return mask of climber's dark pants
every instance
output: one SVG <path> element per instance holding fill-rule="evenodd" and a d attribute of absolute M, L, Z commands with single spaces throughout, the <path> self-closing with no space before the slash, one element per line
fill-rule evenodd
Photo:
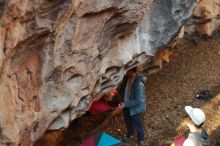
<path fill-rule="evenodd" d="M 131 116 L 130 115 L 129 108 L 125 108 L 123 112 L 124 114 L 124 118 L 126 126 L 128 133 L 127 132 L 127 136 L 129 139 L 131 135 L 134 134 L 134 130 L 136 130 L 138 139 L 138 143 L 139 142 L 144 140 L 144 130 L 141 120 L 141 113 Z"/>

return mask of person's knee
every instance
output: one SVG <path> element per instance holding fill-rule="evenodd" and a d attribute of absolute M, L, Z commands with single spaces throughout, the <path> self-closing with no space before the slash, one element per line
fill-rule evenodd
<path fill-rule="evenodd" d="M 143 126 L 134 126 L 135 130 L 139 133 L 144 133 L 144 129 Z"/>
<path fill-rule="evenodd" d="M 140 122 L 136 122 L 138 123 L 134 123 L 134 126 L 137 131 L 143 131 L 144 128 L 142 123 Z"/>

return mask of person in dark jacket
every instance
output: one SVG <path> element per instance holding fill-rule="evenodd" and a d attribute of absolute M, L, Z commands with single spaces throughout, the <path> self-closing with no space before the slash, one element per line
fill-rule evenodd
<path fill-rule="evenodd" d="M 134 134 L 134 130 L 136 130 L 137 134 L 137 142 L 133 145 L 138 146 L 142 144 L 144 139 L 144 130 L 143 125 L 141 121 L 141 113 L 145 112 L 146 110 L 146 97 L 144 91 L 144 83 L 146 79 L 142 74 L 138 73 L 137 72 L 137 67 L 134 67 L 127 72 L 123 80 L 120 88 L 119 89 L 119 93 L 123 98 L 124 96 L 124 102 L 120 104 L 119 108 L 124 108 L 123 112 L 124 114 L 124 118 L 126 127 L 128 132 L 126 138 L 121 141 L 125 142 L 129 142 L 131 136 Z"/>
<path fill-rule="evenodd" d="M 186 106 L 185 109 L 189 117 L 185 122 L 185 125 L 189 128 L 190 132 L 186 140 L 184 141 L 183 146 L 209 146 L 210 144 L 207 132 L 206 131 L 202 126 L 204 124 L 205 120 L 205 114 L 202 110 L 198 108 L 194 108 L 190 106 Z"/>

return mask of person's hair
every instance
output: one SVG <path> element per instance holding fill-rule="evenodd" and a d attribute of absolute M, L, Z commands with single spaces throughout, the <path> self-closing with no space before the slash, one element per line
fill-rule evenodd
<path fill-rule="evenodd" d="M 128 71 L 131 71 L 135 73 L 137 72 L 137 67 L 136 66 L 132 68 Z"/>
<path fill-rule="evenodd" d="M 198 128 L 202 128 L 202 127 L 204 123 L 205 122 L 201 123 L 200 125 L 193 124 Z"/>

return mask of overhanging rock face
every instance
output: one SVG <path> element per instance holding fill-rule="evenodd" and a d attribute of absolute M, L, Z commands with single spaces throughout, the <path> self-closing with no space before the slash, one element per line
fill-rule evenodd
<path fill-rule="evenodd" d="M 48 129 L 55 129 L 66 128 L 72 120 L 79 116 L 87 110 L 92 100 L 100 97 L 118 84 L 127 70 L 132 67 L 147 60 L 149 56 L 154 54 L 161 48 L 168 44 L 178 33 L 186 19 L 190 17 L 196 4 L 195 0 L 122 0 L 36 0 L 32 1 L 14 0 L 0 1 L 0 15 L 1 19 L 0 26 L 0 87 L 1 91 L 0 98 L 0 145 L 31 145 Z"/>

